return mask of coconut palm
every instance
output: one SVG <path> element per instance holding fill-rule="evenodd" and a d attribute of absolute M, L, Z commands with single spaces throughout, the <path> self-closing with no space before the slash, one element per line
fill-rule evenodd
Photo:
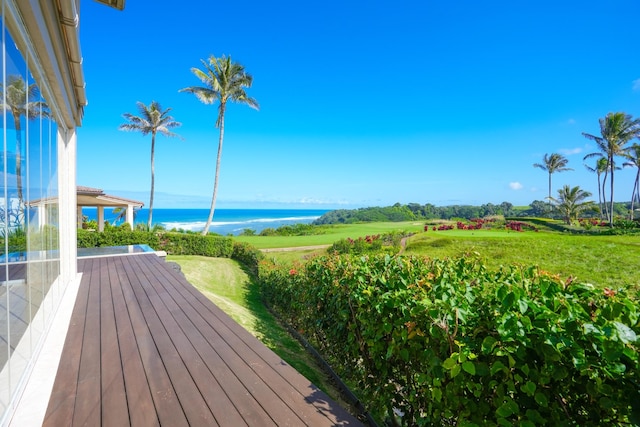
<path fill-rule="evenodd" d="M 560 211 L 565 222 L 568 224 L 577 219 L 581 212 L 594 206 L 592 201 L 584 201 L 591 196 L 591 193 L 580 189 L 579 186 L 572 187 L 566 185 L 558 190 L 558 198 L 552 198 L 556 208 Z"/>
<path fill-rule="evenodd" d="M 193 93 L 203 104 L 213 104 L 218 101 L 218 112 L 215 125 L 219 130 L 219 138 L 213 192 L 210 212 L 205 226 L 202 232 L 203 236 L 207 234 L 214 215 L 217 193 L 224 134 L 224 128 L 225 114 L 228 101 L 245 104 L 257 110 L 259 106 L 257 101 L 247 95 L 245 88 L 251 87 L 254 78 L 244 70 L 244 66 L 231 60 L 231 57 L 224 56 L 217 58 L 211 55 L 207 61 L 201 59 L 204 69 L 192 68 L 193 73 L 205 86 L 193 86 L 181 89 L 180 92 Z"/>
<path fill-rule="evenodd" d="M 38 87 L 35 83 L 27 86 L 25 80 L 19 75 L 9 75 L 7 79 L 6 89 L 1 83 L 0 88 L 6 95 L 3 101 L 0 101 L 0 108 L 11 113 L 13 118 L 16 135 L 15 165 L 17 194 L 21 206 L 23 199 L 22 172 L 21 166 L 22 160 L 21 154 L 22 150 L 22 133 L 21 118 L 34 119 L 38 117 L 49 117 L 50 113 L 47 104 L 43 101 L 39 100 L 40 96 Z"/>
<path fill-rule="evenodd" d="M 634 218 L 634 202 L 637 200 L 640 204 L 640 144 L 635 143 L 625 152 L 625 157 L 629 160 L 622 165 L 636 168 L 636 175 L 632 192 L 631 199 L 630 219 L 633 220 Z"/>
<path fill-rule="evenodd" d="M 112 214 L 116 214 L 116 216 L 113 220 L 113 224 L 116 225 L 120 220 L 124 221 L 126 220 L 127 212 L 127 208 L 123 207 L 117 207 L 112 210 Z M 132 208 L 133 217 L 134 221 L 140 209 L 136 208 Z"/>
<path fill-rule="evenodd" d="M 156 134 L 159 133 L 168 137 L 181 137 L 169 130 L 181 126 L 181 123 L 174 121 L 173 117 L 169 115 L 171 108 L 164 110 L 158 102 L 154 101 L 148 106 L 138 101 L 137 106 L 141 116 L 136 116 L 129 113 L 124 113 L 123 116 L 129 122 L 119 126 L 119 130 L 128 131 L 138 131 L 145 135 L 151 134 L 151 184 L 148 223 L 148 227 L 151 228 L 154 196 L 154 187 L 155 175 L 154 168 L 155 142 Z"/>
<path fill-rule="evenodd" d="M 535 163 L 533 166 L 541 169 L 548 172 L 548 195 L 549 205 L 551 205 L 552 177 L 552 173 L 574 170 L 567 167 L 568 159 L 562 155 L 557 153 L 553 153 L 550 155 L 545 153 L 543 159 L 543 163 Z"/>
<path fill-rule="evenodd" d="M 614 198 L 614 184 L 615 158 L 624 154 L 626 146 L 630 140 L 640 135 L 640 119 L 634 119 L 629 115 L 621 112 L 607 114 L 604 118 L 599 118 L 600 130 L 601 136 L 592 135 L 587 133 L 582 133 L 586 138 L 595 142 L 600 152 L 588 153 L 583 159 L 594 157 L 606 157 L 608 166 L 608 171 L 610 174 L 610 208 L 608 213 L 610 226 L 613 226 Z"/>
<path fill-rule="evenodd" d="M 589 171 L 597 175 L 598 187 L 598 202 L 600 217 L 603 218 L 603 201 L 605 198 L 605 191 L 604 186 L 606 182 L 606 176 L 608 169 L 607 159 L 601 156 L 596 162 L 595 168 L 584 163 L 585 168 Z M 601 180 L 601 177 L 604 173 L 604 181 Z M 606 204 L 604 206 L 605 211 L 607 209 Z"/>

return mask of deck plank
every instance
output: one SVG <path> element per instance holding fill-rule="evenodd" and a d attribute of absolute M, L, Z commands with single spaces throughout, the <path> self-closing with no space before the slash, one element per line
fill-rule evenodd
<path fill-rule="evenodd" d="M 126 284 L 126 277 L 121 276 L 114 261 L 109 266 L 109 273 L 117 332 L 117 337 L 120 347 L 120 355 L 130 422 L 134 426 L 159 426 L 160 424 L 156 411 L 139 350 L 135 337 L 132 317 L 129 312 L 123 289 Z"/>
<path fill-rule="evenodd" d="M 277 414 L 277 425 L 283 425 L 295 422 L 316 425 L 329 421 L 334 425 L 340 425 L 343 420 L 354 419 L 347 411 L 335 405 L 327 395 L 307 380 L 212 303 L 182 277 L 175 274 L 165 263 L 158 260 L 147 260 L 143 264 L 139 258 L 139 268 L 143 271 L 148 271 L 151 263 L 155 277 L 154 283 L 163 284 L 168 292 L 173 293 L 182 291 L 180 308 L 178 312 L 189 317 L 196 326 L 195 331 L 211 331 L 210 340 L 231 371 L 235 373 L 264 407 L 270 415 Z M 204 318 L 212 318 L 211 313 L 215 313 L 215 323 L 202 322 Z M 258 383 L 254 382 L 255 374 L 263 381 Z M 286 411 L 280 410 L 282 403 L 290 409 Z M 279 400 L 273 399 L 274 394 Z"/>
<path fill-rule="evenodd" d="M 363 425 L 241 327 L 159 258 L 152 254 L 79 260 L 83 276 L 45 421 L 46 426 L 78 424 L 111 426 L 206 425 L 236 426 L 247 425 L 308 426 Z"/>
<path fill-rule="evenodd" d="M 308 403 L 312 404 L 316 411 L 323 414 L 334 425 L 340 425 L 351 422 L 353 418 L 347 411 L 337 405 L 323 392 L 292 368 L 286 369 L 278 369 L 287 363 L 257 340 L 241 326 L 216 306 L 208 301 L 197 289 L 186 282 L 176 273 L 170 269 L 164 273 L 171 275 L 176 282 L 171 283 L 175 288 L 187 293 L 185 297 L 193 304 L 197 311 L 203 312 L 203 318 L 212 319 L 214 315 L 216 320 L 228 328 L 229 334 L 225 336 L 231 347 L 240 352 L 247 365 L 269 384 L 278 394 L 284 397 L 289 390 L 293 387 Z M 297 405 L 298 414 L 306 420 L 315 420 L 315 414 L 311 413 L 309 405 L 299 405 L 300 401 L 295 399 L 293 405 Z M 275 377 L 269 367 L 276 367 L 281 378 Z M 218 323 L 214 328 L 218 332 L 225 331 Z M 201 324 L 198 328 L 204 328 Z M 282 387 L 276 391 L 276 387 Z"/>
<path fill-rule="evenodd" d="M 100 355 L 102 406 L 101 416 L 103 425 L 118 425 L 124 427 L 130 425 L 128 407 L 125 389 L 117 327 L 114 300 L 113 287 L 117 286 L 116 278 L 111 277 L 111 269 L 107 259 L 102 258 L 100 261 L 102 274 L 100 284 L 101 293 L 100 304 L 100 330 L 101 350 Z"/>
<path fill-rule="evenodd" d="M 80 262 L 79 266 L 84 272 L 72 314 L 64 345 L 64 357 L 60 361 L 55 381 L 55 387 L 51 394 L 43 425 L 52 427 L 64 425 L 68 425 L 73 416 L 77 391 L 83 333 L 89 294 L 89 288 L 88 283 L 91 279 L 92 258 Z"/>
<path fill-rule="evenodd" d="M 103 267 L 97 259 L 92 265 L 87 306 L 81 351 L 76 401 L 73 417 L 73 425 L 99 425 L 101 421 L 101 412 L 100 353 L 100 299 L 101 283 L 103 272 Z"/>
<path fill-rule="evenodd" d="M 122 285 L 123 292 L 128 308 L 137 345 L 159 422 L 161 425 L 176 426 L 188 426 L 189 422 L 179 401 L 164 363 L 152 337 L 145 319 L 139 302 L 134 291 L 135 281 L 135 275 L 130 276 L 133 272 L 128 272 L 120 258 L 115 258 L 114 262 L 117 266 Z M 132 412 L 139 409 L 132 406 Z"/>
<path fill-rule="evenodd" d="M 265 408 L 253 399 L 248 399 L 250 392 L 242 383 L 216 351 L 213 343 L 208 341 L 198 328 L 198 326 L 178 304 L 175 299 L 166 297 L 166 309 L 172 316 L 183 332 L 188 344 L 183 341 L 181 345 L 188 345 L 193 346 L 199 356 L 201 363 L 208 368 L 211 376 L 196 376 L 207 402 L 219 402 L 211 408 L 220 424 L 232 426 L 245 424 L 250 425 L 277 425 L 271 418 Z M 153 271 L 142 263 L 137 266 L 147 275 L 148 283 L 160 286 L 155 274 L 162 269 L 157 269 L 158 265 L 152 265 Z M 286 407 L 278 407 L 277 410 L 287 411 Z"/>
<path fill-rule="evenodd" d="M 177 349 L 173 344 L 169 336 L 170 331 L 166 330 L 152 302 L 157 296 L 150 287 L 145 287 L 141 281 L 140 276 L 131 269 L 132 265 L 127 263 L 128 259 L 123 257 L 124 266 L 132 284 L 132 288 L 154 341 L 160 357 L 164 364 L 181 406 L 190 425 L 215 425 L 215 421 L 183 361 Z M 185 354 L 186 359 L 194 356 L 191 354 Z M 180 351 L 189 351 L 181 348 Z"/>

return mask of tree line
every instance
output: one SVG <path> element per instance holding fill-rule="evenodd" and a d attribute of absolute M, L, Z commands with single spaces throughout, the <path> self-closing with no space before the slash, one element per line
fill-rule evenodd
<path fill-rule="evenodd" d="M 429 203 L 422 205 L 418 203 L 401 204 L 397 203 L 392 206 L 382 207 L 369 207 L 354 209 L 340 209 L 327 212 L 313 222 L 314 225 L 333 224 L 347 224 L 363 222 L 400 222 L 405 221 L 439 219 L 448 220 L 456 218 L 468 219 L 481 218 L 497 215 L 502 215 L 506 217 L 541 217 L 562 218 L 562 212 L 558 210 L 550 211 L 547 201 L 535 200 L 525 207 L 517 207 L 509 202 L 503 202 L 497 205 L 490 203 L 479 205 L 460 205 L 438 206 Z M 624 215 L 629 211 L 630 202 L 616 202 L 614 206 L 614 214 L 619 217 Z M 582 212 L 582 216 L 586 218 L 598 217 L 598 212 L 593 210 Z"/>

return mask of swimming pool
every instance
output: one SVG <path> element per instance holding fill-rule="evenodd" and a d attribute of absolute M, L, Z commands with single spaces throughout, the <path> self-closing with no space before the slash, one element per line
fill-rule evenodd
<path fill-rule="evenodd" d="M 104 247 L 82 248 L 77 248 L 77 254 L 78 258 L 83 258 L 107 256 L 123 255 L 147 253 L 157 252 L 147 244 L 137 244 L 135 245 L 114 246 Z M 0 255 L 0 263 L 24 263 L 28 261 L 45 261 L 59 258 L 59 251 L 48 251 L 12 252 L 7 255 Z"/>
<path fill-rule="evenodd" d="M 146 253 L 152 253 L 156 251 L 148 245 L 144 244 L 137 244 L 135 245 L 113 246 L 104 247 L 82 248 L 77 248 L 77 254 L 78 258 L 98 257 L 105 256 L 124 255 Z"/>

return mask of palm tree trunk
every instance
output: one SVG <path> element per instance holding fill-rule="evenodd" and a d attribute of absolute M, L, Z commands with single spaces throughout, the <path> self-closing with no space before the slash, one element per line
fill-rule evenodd
<path fill-rule="evenodd" d="M 149 231 L 151 230 L 152 222 L 153 207 L 154 195 L 154 159 L 155 143 L 155 139 L 156 133 L 152 131 L 151 154 L 151 188 L 150 192 L 149 213 L 147 226 Z"/>
<path fill-rule="evenodd" d="M 632 193 L 631 201 L 630 220 L 634 220 L 635 216 L 634 209 L 634 203 L 637 195 L 638 200 L 640 204 L 640 168 L 639 166 L 636 176 Z"/>
<path fill-rule="evenodd" d="M 213 192 L 211 205 L 209 215 L 207 221 L 201 235 L 207 235 L 214 216 L 215 206 L 216 202 L 220 168 L 224 134 L 224 116 L 226 104 L 221 102 L 219 112 L 219 121 L 220 125 L 219 140 L 217 156 L 216 167 Z"/>
<path fill-rule="evenodd" d="M 598 192 L 599 201 L 598 205 L 599 209 L 599 214 L 601 220 L 603 216 L 602 201 L 602 192 L 600 176 L 600 172 L 597 173 L 598 187 Z"/>
<path fill-rule="evenodd" d="M 614 204 L 614 169 L 613 156 L 610 157 L 611 172 L 610 193 L 610 226 L 613 227 Z"/>
<path fill-rule="evenodd" d="M 553 173 L 549 172 L 548 187 L 548 198 L 549 208 L 549 212 L 551 212 L 551 197 L 552 179 L 552 174 Z"/>
<path fill-rule="evenodd" d="M 605 219 L 609 221 L 609 210 L 606 197 L 606 190 L 605 192 L 608 173 L 608 169 L 605 173 L 604 178 L 602 182 L 602 190 L 603 204 L 605 212 Z"/>

